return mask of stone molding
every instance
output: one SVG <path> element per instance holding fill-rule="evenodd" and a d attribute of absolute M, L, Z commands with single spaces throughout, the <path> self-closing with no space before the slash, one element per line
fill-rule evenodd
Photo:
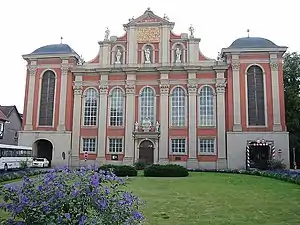
<path fill-rule="evenodd" d="M 227 82 L 225 78 L 217 78 L 216 81 L 216 92 L 219 93 L 225 93 L 226 85 L 227 87 Z"/>
<path fill-rule="evenodd" d="M 70 69 L 69 66 L 62 65 L 61 68 L 61 74 L 62 76 L 67 75 Z"/>

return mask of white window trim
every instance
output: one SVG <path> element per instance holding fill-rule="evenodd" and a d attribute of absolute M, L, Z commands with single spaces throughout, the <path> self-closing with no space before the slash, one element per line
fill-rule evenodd
<path fill-rule="evenodd" d="M 82 111 L 81 116 L 81 127 L 86 128 L 96 128 L 98 127 L 99 117 L 100 110 L 99 110 L 101 106 L 100 105 L 99 90 L 94 87 L 89 87 L 85 89 L 82 96 L 82 101 L 81 105 L 82 105 L 81 113 Z M 93 89 L 96 90 L 97 94 L 96 92 L 97 102 L 97 111 L 96 115 L 97 113 L 96 120 L 96 125 L 86 125 L 84 124 L 85 112 L 85 94 L 89 89 Z"/>
<path fill-rule="evenodd" d="M 43 70 L 40 75 L 39 78 L 39 90 L 37 106 L 37 114 L 36 127 L 55 127 L 56 109 L 56 105 L 57 87 L 57 74 L 55 70 L 48 68 L 44 70 Z M 54 96 L 54 100 L 53 113 L 52 126 L 49 126 L 39 125 L 40 113 L 40 107 L 41 95 L 42 83 L 42 79 L 44 75 L 47 71 L 52 71 L 54 73 L 55 77 L 55 83 Z"/>
<path fill-rule="evenodd" d="M 107 97 L 108 97 L 108 125 L 106 125 L 110 128 L 123 128 L 125 127 L 126 111 L 126 96 L 125 92 L 123 88 L 119 86 L 116 86 L 112 88 L 109 93 Z M 119 126 L 114 126 L 110 125 L 111 115 L 110 117 L 111 113 L 111 97 L 112 91 L 116 90 L 114 89 L 120 89 L 122 91 L 123 97 L 123 124 Z"/>
<path fill-rule="evenodd" d="M 169 155 L 187 155 L 188 148 L 188 144 L 187 139 L 185 136 L 171 136 L 169 139 Z M 172 148 L 172 139 L 184 139 L 185 141 L 185 152 L 181 153 L 177 152 L 179 153 L 173 153 Z"/>
<path fill-rule="evenodd" d="M 181 128 L 185 128 L 187 127 L 188 115 L 188 103 L 187 105 L 188 99 L 188 95 L 186 90 L 183 86 L 179 85 L 177 85 L 173 87 L 170 92 L 169 99 L 169 120 L 170 128 L 175 128 L 176 130 L 176 128 L 180 129 Z M 173 126 L 172 123 L 173 122 L 172 119 L 172 97 L 173 91 L 178 87 L 179 87 L 183 89 L 185 93 L 185 119 L 184 123 L 185 122 L 183 126 Z"/>
<path fill-rule="evenodd" d="M 198 149 L 197 153 L 198 151 L 198 155 L 203 156 L 213 156 L 217 155 L 217 143 L 216 139 L 217 141 L 216 137 L 212 136 L 199 136 L 198 139 L 198 143 L 197 145 Z M 214 153 L 208 152 L 200 152 L 200 140 L 208 140 L 206 139 L 213 140 L 214 142 Z"/>
<path fill-rule="evenodd" d="M 95 139 L 95 152 L 92 152 L 88 151 L 88 154 L 97 155 L 98 149 L 98 143 L 97 136 L 81 136 L 81 137 L 80 141 L 81 139 L 80 148 L 80 153 L 84 153 L 86 151 L 83 151 L 83 139 Z"/>
<path fill-rule="evenodd" d="M 249 64 L 245 70 L 245 94 L 246 112 L 246 122 L 247 128 L 264 128 L 268 127 L 268 123 L 267 98 L 266 78 L 266 74 L 264 68 L 260 64 L 252 63 L 254 64 Z M 265 125 L 259 125 L 257 126 L 253 125 L 249 125 L 248 114 L 248 95 L 247 78 L 247 73 L 248 69 L 252 66 L 257 66 L 261 68 L 263 73 L 264 91 L 264 101 Z"/>
<path fill-rule="evenodd" d="M 155 64 L 155 54 L 156 50 L 154 45 L 150 43 L 146 43 L 148 44 L 144 44 L 142 47 L 142 49 L 140 53 L 141 55 L 141 64 L 145 64 L 145 57 L 144 50 L 145 50 L 147 46 L 151 46 L 152 48 L 152 56 L 151 63 L 148 64 L 152 65 L 150 64 Z"/>
<path fill-rule="evenodd" d="M 198 128 L 215 128 L 216 126 L 216 113 L 217 109 L 216 94 L 215 88 L 211 85 L 205 84 L 199 87 L 197 94 L 197 114 L 198 124 Z M 210 87 L 212 89 L 213 93 L 213 125 L 208 125 L 210 126 L 204 125 L 203 126 L 200 122 L 200 92 L 203 87 Z"/>
<path fill-rule="evenodd" d="M 124 154 L 124 150 L 125 146 L 124 147 L 125 142 L 124 141 L 124 137 L 122 136 L 111 136 L 107 137 L 107 145 L 106 154 L 109 155 L 122 155 Z M 122 152 L 116 152 L 114 153 L 109 151 L 109 143 L 110 139 L 122 139 Z"/>
<path fill-rule="evenodd" d="M 124 46 L 120 44 L 116 44 L 112 49 L 111 54 L 112 58 L 111 59 L 111 64 L 116 65 L 125 65 L 126 63 L 126 59 L 125 59 L 127 54 L 125 53 L 127 53 L 125 48 Z M 115 64 L 116 60 L 116 52 L 118 48 L 118 47 L 122 48 L 122 60 L 121 64 Z"/>
<path fill-rule="evenodd" d="M 142 121 L 141 120 L 141 94 L 144 89 L 148 87 L 152 89 L 154 93 L 154 124 L 152 124 L 150 125 L 155 126 L 156 120 L 156 114 L 157 104 L 156 106 L 157 102 L 157 97 L 155 89 L 151 86 L 143 86 L 140 90 L 138 98 L 139 104 L 138 102 L 139 107 L 138 112 L 138 120 L 140 125 Z"/>
<path fill-rule="evenodd" d="M 182 49 L 181 47 L 182 53 L 182 62 L 180 63 L 186 63 L 186 52 L 187 52 L 186 48 L 183 43 L 179 42 L 175 42 L 172 46 L 171 53 L 171 62 L 174 64 L 180 64 L 175 62 L 176 60 L 175 56 L 176 48 L 175 49 L 176 45 L 181 45 Z"/>

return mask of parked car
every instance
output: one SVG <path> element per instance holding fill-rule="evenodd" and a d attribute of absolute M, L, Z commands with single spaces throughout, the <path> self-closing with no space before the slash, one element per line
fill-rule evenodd
<path fill-rule="evenodd" d="M 49 161 L 45 158 L 34 158 L 33 161 L 33 167 L 49 167 Z"/>

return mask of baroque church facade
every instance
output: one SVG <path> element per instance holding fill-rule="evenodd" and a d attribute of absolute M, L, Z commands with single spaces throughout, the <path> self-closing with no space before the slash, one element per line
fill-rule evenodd
<path fill-rule="evenodd" d="M 68 44 L 58 44 L 44 46 L 22 57 L 28 62 L 25 95 L 23 127 L 19 135 L 19 145 L 32 146 L 35 156 L 48 158 L 54 166 L 65 165 L 76 166 L 90 164 L 131 164 L 138 162 L 167 164 L 168 163 L 179 164 L 189 168 L 235 168 L 242 169 L 254 167 L 259 160 L 279 158 L 289 165 L 289 144 L 285 121 L 283 82 L 282 56 L 288 48 L 279 46 L 264 38 L 252 37 L 238 38 L 227 48 L 223 48 L 217 60 L 206 58 L 199 49 L 200 38 L 194 37 L 194 29 L 191 25 L 189 33 L 175 34 L 171 31 L 175 24 L 166 17 L 162 18 L 156 15 L 148 8 L 141 16 L 123 25 L 125 33 L 122 37 L 110 36 L 110 30 L 106 30 L 104 40 L 99 42 L 99 54 L 92 60 L 86 63 Z"/>

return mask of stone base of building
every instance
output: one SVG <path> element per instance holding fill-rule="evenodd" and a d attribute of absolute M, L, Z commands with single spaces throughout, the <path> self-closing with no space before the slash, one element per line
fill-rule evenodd
<path fill-rule="evenodd" d="M 186 166 L 188 169 L 195 169 L 199 168 L 199 163 L 197 158 L 192 158 L 188 159 Z"/>
<path fill-rule="evenodd" d="M 282 149 L 281 158 L 283 163 L 289 167 L 290 163 L 289 150 L 289 136 L 288 132 L 227 132 L 227 157 L 228 169 L 246 169 L 246 146 L 248 141 L 255 141 L 259 139 L 263 139 L 267 141 L 274 141 L 275 150 Z"/>
<path fill-rule="evenodd" d="M 124 157 L 123 161 L 123 165 L 133 165 L 134 164 L 133 161 L 133 157 Z"/>
<path fill-rule="evenodd" d="M 227 163 L 227 159 L 225 158 L 218 158 L 216 167 L 218 168 L 216 169 L 227 169 L 228 168 Z"/>
<path fill-rule="evenodd" d="M 170 163 L 168 158 L 160 158 L 158 162 L 158 164 L 165 165 Z"/>

